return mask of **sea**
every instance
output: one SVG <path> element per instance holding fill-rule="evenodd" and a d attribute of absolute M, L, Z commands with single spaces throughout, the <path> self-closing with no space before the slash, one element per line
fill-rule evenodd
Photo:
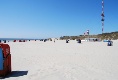
<path fill-rule="evenodd" d="M 22 40 L 20 41 L 27 40 L 27 41 L 34 40 L 41 40 L 41 39 L 29 38 L 0 38 L 0 43 L 14 42 L 13 41 L 15 40 L 17 41 Z"/>

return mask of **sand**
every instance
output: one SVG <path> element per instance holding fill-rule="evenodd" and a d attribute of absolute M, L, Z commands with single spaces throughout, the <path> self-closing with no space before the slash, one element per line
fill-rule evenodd
<path fill-rule="evenodd" d="M 63 40 L 56 40 L 55 44 L 53 41 L 42 42 L 40 41 L 20 42 L 12 42 L 6 43 L 10 45 L 12 58 L 12 73 L 8 75 L 5 79 L 6 80 L 118 80 L 118 51 L 117 53 L 118 47 L 118 40 L 114 41 L 113 42 L 113 46 L 107 46 L 107 43 L 105 42 L 83 42 L 80 44 L 73 40 L 68 43 L 64 43 L 67 41 Z"/>

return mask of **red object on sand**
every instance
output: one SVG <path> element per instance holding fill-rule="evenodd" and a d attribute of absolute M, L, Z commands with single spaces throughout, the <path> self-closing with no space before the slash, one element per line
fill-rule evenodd
<path fill-rule="evenodd" d="M 22 42 L 20 39 L 19 42 Z"/>
<path fill-rule="evenodd" d="M 11 72 L 11 59 L 10 48 L 8 44 L 0 44 L 0 48 L 2 48 L 3 60 L 3 64 L 2 62 L 3 68 L 3 70 L 0 70 L 0 77 L 4 77 L 9 73 Z M 1 65 L 1 64 L 0 63 L 0 65 Z"/>
<path fill-rule="evenodd" d="M 6 57 L 7 57 L 8 54 L 9 56 L 10 52 L 10 46 L 7 44 L 0 44 L 0 48 L 2 48 L 3 52 L 3 56 Z"/>
<path fill-rule="evenodd" d="M 12 41 L 15 42 L 16 42 L 16 40 Z"/>
<path fill-rule="evenodd" d="M 25 42 L 25 40 L 22 41 Z"/>

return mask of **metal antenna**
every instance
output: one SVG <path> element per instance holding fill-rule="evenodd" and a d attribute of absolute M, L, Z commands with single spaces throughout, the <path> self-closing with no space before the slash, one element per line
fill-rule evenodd
<path fill-rule="evenodd" d="M 102 15 L 101 13 L 102 20 L 101 18 L 102 24 L 102 34 L 104 31 L 104 16 L 105 18 L 104 13 L 104 0 L 102 0 Z"/>

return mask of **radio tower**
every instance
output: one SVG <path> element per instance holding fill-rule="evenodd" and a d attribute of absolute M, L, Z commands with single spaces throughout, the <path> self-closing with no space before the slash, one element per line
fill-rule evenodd
<path fill-rule="evenodd" d="M 104 16 L 105 18 L 104 13 L 104 0 L 102 0 L 102 15 L 101 13 L 102 20 L 101 18 L 102 24 L 102 34 L 104 30 Z"/>

